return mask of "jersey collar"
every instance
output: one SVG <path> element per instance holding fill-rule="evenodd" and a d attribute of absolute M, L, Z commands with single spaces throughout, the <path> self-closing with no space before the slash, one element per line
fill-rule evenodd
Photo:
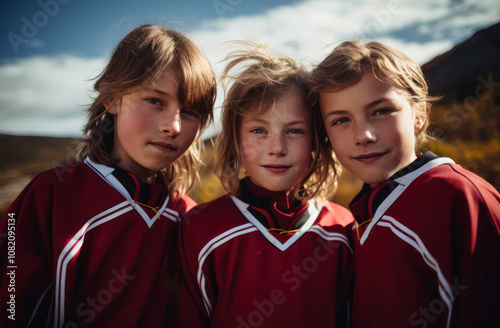
<path fill-rule="evenodd" d="M 138 203 L 144 203 L 139 200 L 143 200 L 147 197 L 149 197 L 149 191 L 142 190 L 141 186 L 144 187 L 133 175 L 129 175 L 126 171 L 120 168 L 115 168 L 93 162 L 88 156 L 84 162 L 96 173 L 111 186 L 121 194 L 130 204 L 143 219 L 150 229 L 159 216 L 155 213 L 151 218 Z M 169 201 L 169 196 L 167 194 L 159 207 L 157 211 L 161 214 L 165 211 Z"/>
<path fill-rule="evenodd" d="M 240 181 L 240 194 L 237 198 L 250 205 L 249 209 L 256 218 L 267 228 L 274 228 L 284 230 L 292 230 L 300 229 L 305 220 L 303 215 L 308 206 L 308 202 L 304 203 L 298 200 L 294 200 L 290 201 L 285 192 L 274 192 L 255 185 L 248 177 Z"/>
<path fill-rule="evenodd" d="M 302 215 L 306 220 L 299 230 L 283 243 L 274 236 L 268 230 L 252 213 L 249 209 L 250 205 L 231 195 L 231 199 L 243 216 L 254 225 L 269 242 L 281 251 L 285 251 L 301 238 L 313 225 L 317 219 L 323 206 L 322 203 L 312 200 L 308 201 L 308 206 L 306 210 Z"/>
<path fill-rule="evenodd" d="M 420 155 L 420 156 L 407 166 L 397 172 L 387 180 L 372 188 L 368 184 L 364 183 L 361 190 L 354 198 L 348 206 L 355 217 L 357 222 L 360 224 L 372 219 L 381 203 L 387 198 L 387 196 L 393 192 L 399 184 L 397 181 L 404 176 L 413 172 L 420 168 L 427 163 L 439 157 L 432 152 L 428 151 Z"/>
<path fill-rule="evenodd" d="M 402 175 L 397 173 L 393 176 L 395 180 L 387 180 L 395 183 L 390 188 L 390 192 L 380 202 L 374 211 L 372 208 L 373 215 L 371 221 L 360 239 L 360 244 L 362 245 L 368 236 L 370 232 L 387 210 L 408 187 L 418 177 L 429 170 L 440 165 L 447 164 L 454 164 L 454 161 L 446 157 L 438 157 L 428 151 L 428 156 L 417 163 L 417 165 L 413 165 L 418 159 L 408 166 L 413 166 Z M 368 190 L 368 193 L 361 198 L 368 197 L 368 202 L 373 200 L 377 193 L 377 186 L 372 191 Z M 381 188 L 385 188 L 384 184 Z M 400 172 L 406 169 L 406 168 L 400 171 Z"/>

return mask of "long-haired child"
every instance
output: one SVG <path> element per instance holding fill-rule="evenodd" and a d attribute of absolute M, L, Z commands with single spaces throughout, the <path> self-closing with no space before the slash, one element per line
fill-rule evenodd
<path fill-rule="evenodd" d="M 353 221 L 352 215 L 343 207 L 324 200 L 324 196 L 332 190 L 336 177 L 335 164 L 321 133 L 316 133 L 317 128 L 322 131 L 319 119 L 310 108 L 307 97 L 306 72 L 303 67 L 290 58 L 272 53 L 267 47 L 249 42 L 239 42 L 244 49 L 230 53 L 222 81 L 233 81 L 223 105 L 222 127 L 217 150 L 220 162 L 222 184 L 229 193 L 225 196 L 192 209 L 180 227 L 181 270 L 198 311 L 180 311 L 181 320 L 191 319 L 191 326 L 233 327 L 337 327 L 346 323 L 346 293 L 350 275 L 350 267 L 352 252 L 345 234 L 345 226 Z M 240 173 L 244 170 L 247 176 L 240 180 Z"/>
<path fill-rule="evenodd" d="M 82 161 L 41 173 L 25 189 L 11 206 L 2 224 L 2 233 L 15 232 L 15 245 L 6 238 L 1 245 L 0 256 L 2 275 L 1 304 L 15 300 L 15 322 L 3 312 L 0 320 L 2 327 L 27 325 L 62 327 L 90 326 L 101 327 L 159 327 L 173 299 L 169 295 L 173 288 L 170 274 L 172 243 L 178 221 L 196 203 L 184 194 L 196 177 L 197 147 L 191 146 L 212 115 L 215 92 L 214 75 L 209 63 L 197 46 L 184 35 L 161 26 L 143 25 L 134 29 L 116 46 L 107 65 L 94 85 L 98 95 L 89 109 L 89 118 L 84 130 L 84 143 L 80 156 Z M 15 273 L 15 289 L 9 289 L 10 271 Z"/>

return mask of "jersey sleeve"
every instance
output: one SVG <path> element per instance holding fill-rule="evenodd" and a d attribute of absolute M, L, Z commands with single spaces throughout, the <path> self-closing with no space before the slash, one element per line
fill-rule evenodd
<path fill-rule="evenodd" d="M 0 230 L 3 237 L 0 246 L 0 267 L 2 279 L 0 294 L 0 301 L 3 305 L 7 304 L 7 311 L 0 316 L 0 327 L 26 327 L 30 321 L 38 323 L 45 322 L 49 316 L 49 311 L 52 301 L 53 288 L 51 219 L 52 215 L 52 193 L 50 184 L 45 184 L 44 177 L 38 176 L 21 193 L 8 210 L 0 224 Z"/>
<path fill-rule="evenodd" d="M 338 204 L 330 203 L 330 207 L 334 210 L 335 216 L 338 221 L 343 227 L 343 234 L 346 238 L 346 243 L 341 245 L 338 250 L 338 265 L 339 270 L 338 275 L 339 279 L 338 284 L 338 293 L 335 298 L 338 300 L 338 308 L 337 327 L 349 327 L 352 298 L 353 288 L 354 256 L 353 252 L 354 246 L 352 239 L 352 227 L 354 223 L 354 218 L 351 212 Z"/>
<path fill-rule="evenodd" d="M 499 303 L 500 287 L 498 280 L 500 273 L 500 194 L 490 185 L 483 180 L 478 178 L 463 186 L 459 187 L 454 203 L 451 208 L 451 215 L 455 217 L 456 227 L 455 234 L 455 253 L 453 258 L 454 272 L 453 281 L 449 281 L 453 287 L 453 295 L 455 299 L 452 323 L 458 327 L 500 327 L 500 317 L 497 313 Z"/>
<path fill-rule="evenodd" d="M 198 254 L 195 236 L 193 232 L 193 217 L 199 212 L 195 211 L 188 214 L 181 222 L 179 228 L 177 254 L 177 267 L 179 286 L 179 293 L 178 298 L 179 300 L 178 309 L 175 320 L 175 327 L 183 328 L 196 327 L 210 327 L 210 318 L 205 308 L 201 290 L 197 281 L 198 269 Z M 210 286 L 208 286 L 208 292 L 211 296 Z"/>

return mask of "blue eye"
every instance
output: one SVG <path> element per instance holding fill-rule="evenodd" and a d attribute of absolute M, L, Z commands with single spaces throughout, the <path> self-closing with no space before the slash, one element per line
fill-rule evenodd
<path fill-rule="evenodd" d="M 267 134 L 267 133 L 264 129 L 258 128 L 254 129 L 253 129 L 249 132 L 252 132 L 258 134 Z"/>
<path fill-rule="evenodd" d="M 304 131 L 297 129 L 292 129 L 286 132 L 289 134 L 304 134 Z"/>
<path fill-rule="evenodd" d="M 187 109 L 181 109 L 181 113 L 182 113 L 191 117 L 196 118 L 198 119 L 199 117 L 198 113 L 194 111 Z"/>
<path fill-rule="evenodd" d="M 349 122 L 349 119 L 344 117 L 340 117 L 342 118 L 339 118 L 335 120 L 331 123 L 331 126 L 338 125 Z"/>
<path fill-rule="evenodd" d="M 373 112 L 373 116 L 379 115 L 383 115 L 392 113 L 393 111 L 392 109 L 388 108 L 380 108 L 382 109 L 378 109 Z"/>
<path fill-rule="evenodd" d="M 156 105 L 162 105 L 162 102 L 159 100 L 155 98 L 148 98 L 144 100 L 151 104 Z"/>

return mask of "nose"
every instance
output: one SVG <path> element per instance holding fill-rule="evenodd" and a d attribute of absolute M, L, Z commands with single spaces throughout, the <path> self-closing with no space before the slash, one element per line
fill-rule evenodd
<path fill-rule="evenodd" d="M 377 138 L 376 137 L 376 131 L 373 125 L 367 122 L 362 122 L 357 124 L 354 137 L 355 144 L 358 145 L 365 146 L 376 142 Z"/>
<path fill-rule="evenodd" d="M 171 137 L 173 137 L 179 134 L 181 130 L 181 122 L 180 109 L 175 109 L 177 110 L 165 110 L 165 112 L 162 116 L 159 128 L 160 128 L 161 132 L 165 133 Z"/>
<path fill-rule="evenodd" d="M 268 152 L 268 155 L 281 157 L 286 156 L 287 152 L 287 146 L 286 141 L 284 136 L 280 135 L 275 135 L 270 137 Z"/>

